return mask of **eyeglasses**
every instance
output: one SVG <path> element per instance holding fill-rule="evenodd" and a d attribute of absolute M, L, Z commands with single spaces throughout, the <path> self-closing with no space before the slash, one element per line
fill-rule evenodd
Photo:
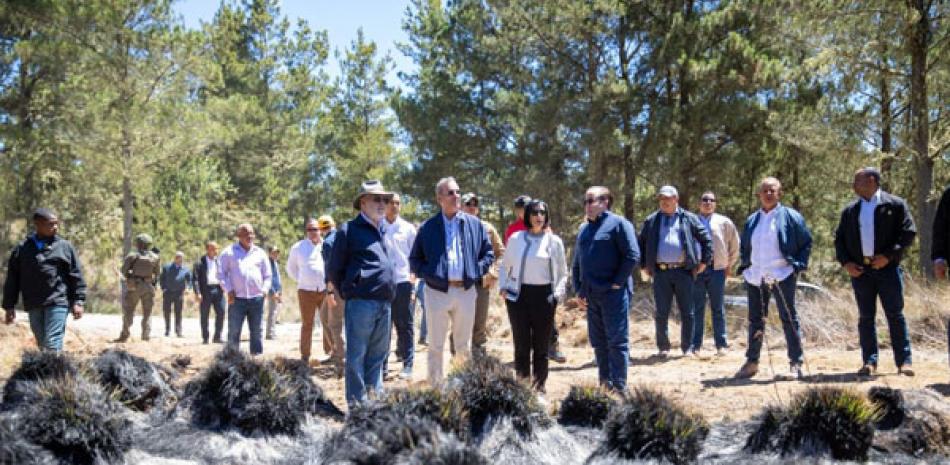
<path fill-rule="evenodd" d="M 547 212 L 544 210 L 535 210 L 530 213 L 531 216 L 547 216 Z"/>
<path fill-rule="evenodd" d="M 306 228 L 306 231 L 311 232 L 317 232 L 320 230 L 317 228 Z"/>
<path fill-rule="evenodd" d="M 479 207 L 479 203 L 476 201 L 472 201 L 465 204 L 465 205 L 469 207 Z"/>
<path fill-rule="evenodd" d="M 603 202 L 607 200 L 607 196 L 599 196 L 597 197 L 591 197 L 585 198 L 584 203 L 588 205 L 600 202 Z"/>
<path fill-rule="evenodd" d="M 389 204 L 391 200 L 390 198 L 378 195 L 373 197 L 372 201 L 376 203 Z"/>
<path fill-rule="evenodd" d="M 717 202 L 716 199 L 712 198 L 703 198 L 700 200 L 704 203 L 715 203 Z"/>

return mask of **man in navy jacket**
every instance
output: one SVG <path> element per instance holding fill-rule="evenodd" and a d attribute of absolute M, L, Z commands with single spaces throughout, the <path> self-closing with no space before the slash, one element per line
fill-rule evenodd
<path fill-rule="evenodd" d="M 763 179 L 758 190 L 761 208 L 747 218 L 742 235 L 740 248 L 741 262 L 739 270 L 746 282 L 749 311 L 748 347 L 746 354 L 747 361 L 736 374 L 737 378 L 752 378 L 758 371 L 758 362 L 764 335 L 769 300 L 774 292 L 787 345 L 791 376 L 801 378 L 804 359 L 801 340 L 800 324 L 795 305 L 795 294 L 798 273 L 807 269 L 812 243 L 812 237 L 803 217 L 799 212 L 780 203 L 781 193 L 781 183 L 774 176 Z"/>
<path fill-rule="evenodd" d="M 354 207 L 361 212 L 353 219 L 341 226 L 337 232 L 326 273 L 331 291 L 338 290 L 346 302 L 344 312 L 346 339 L 345 395 L 350 405 L 367 400 L 367 390 L 382 391 L 384 366 L 390 346 L 391 320 L 391 304 L 395 291 L 392 266 L 384 241 L 381 222 L 392 194 L 385 191 L 380 181 L 372 180 L 362 184 L 360 192 L 354 201 Z"/>
<path fill-rule="evenodd" d="M 594 349 L 598 367 L 599 383 L 606 387 L 620 392 L 625 391 L 629 352 L 629 302 L 632 291 L 630 277 L 641 257 L 634 226 L 624 218 L 609 212 L 613 199 L 608 188 L 595 185 L 587 190 L 584 201 L 586 220 L 577 237 L 572 267 L 573 286 L 577 294 L 579 303 L 587 308 L 589 341 Z"/>
<path fill-rule="evenodd" d="M 477 291 L 474 287 L 482 276 L 487 273 L 495 258 L 489 238 L 479 218 L 461 212 L 461 193 L 455 178 L 448 177 L 440 180 L 436 186 L 436 195 L 441 211 L 421 225 L 409 256 L 411 271 L 426 282 L 425 293 L 427 327 L 429 335 L 428 366 L 428 381 L 433 385 L 440 383 L 443 375 L 442 365 L 444 345 L 450 322 L 456 356 L 466 358 L 471 355 L 471 340 L 476 308 Z"/>
<path fill-rule="evenodd" d="M 863 365 L 857 374 L 868 376 L 876 372 L 878 361 L 877 332 L 875 325 L 876 304 L 879 296 L 886 317 L 896 364 L 900 373 L 912 376 L 911 344 L 903 311 L 903 273 L 900 262 L 904 252 L 915 241 L 916 229 L 908 206 L 904 200 L 883 191 L 880 187 L 881 174 L 876 168 L 863 168 L 854 174 L 853 188 L 858 197 L 843 209 L 835 237 L 836 258 L 850 276 L 859 312 L 858 326 Z"/>

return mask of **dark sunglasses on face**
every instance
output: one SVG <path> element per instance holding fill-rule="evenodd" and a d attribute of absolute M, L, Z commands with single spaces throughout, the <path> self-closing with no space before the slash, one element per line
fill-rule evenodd
<path fill-rule="evenodd" d="M 608 197 L 604 196 L 599 196 L 597 197 L 591 197 L 584 199 L 584 203 L 588 205 L 591 204 L 606 201 Z"/>
<path fill-rule="evenodd" d="M 311 232 L 317 232 L 320 230 L 317 228 L 308 228 L 310 227 L 306 228 L 306 231 Z"/>
<path fill-rule="evenodd" d="M 479 206 L 478 202 L 473 201 L 465 204 L 466 206 L 471 207 L 479 207 Z"/>
<path fill-rule="evenodd" d="M 389 204 L 391 200 L 390 198 L 382 196 L 374 196 L 372 200 L 376 203 Z"/>
<path fill-rule="evenodd" d="M 704 203 L 716 203 L 716 199 L 710 198 L 703 198 L 700 200 Z"/>
<path fill-rule="evenodd" d="M 544 210 L 536 210 L 529 213 L 533 216 L 547 216 L 547 212 Z"/>

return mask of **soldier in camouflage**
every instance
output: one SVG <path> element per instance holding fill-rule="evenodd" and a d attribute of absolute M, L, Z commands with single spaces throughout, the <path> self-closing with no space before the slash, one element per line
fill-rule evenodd
<path fill-rule="evenodd" d="M 121 271 L 126 280 L 127 288 L 123 301 L 123 326 L 120 336 L 115 342 L 125 342 L 129 339 L 136 304 L 141 301 L 143 315 L 142 324 L 142 341 L 149 341 L 150 329 L 150 317 L 154 299 L 155 286 L 161 271 L 159 256 L 148 248 L 152 245 L 152 238 L 147 234 L 140 234 L 135 238 L 136 250 L 125 257 Z"/>

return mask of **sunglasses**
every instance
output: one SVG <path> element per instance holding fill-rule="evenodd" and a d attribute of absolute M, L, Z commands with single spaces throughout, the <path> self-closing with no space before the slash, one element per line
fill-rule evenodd
<path fill-rule="evenodd" d="M 703 198 L 700 200 L 704 203 L 715 203 L 717 202 L 716 199 L 710 198 Z"/>
<path fill-rule="evenodd" d="M 320 230 L 317 228 L 306 228 L 306 231 L 311 232 L 317 232 Z"/>
<path fill-rule="evenodd" d="M 535 210 L 530 213 L 531 216 L 547 216 L 547 212 L 544 210 Z"/>
<path fill-rule="evenodd" d="M 597 197 L 593 197 L 585 198 L 584 203 L 588 205 L 596 203 L 603 202 L 607 200 L 607 196 L 599 196 Z"/>
<path fill-rule="evenodd" d="M 390 198 L 382 196 L 377 195 L 372 198 L 372 201 L 376 203 L 389 204 L 391 200 Z"/>
<path fill-rule="evenodd" d="M 479 207 L 479 203 L 476 201 L 472 201 L 467 203 L 464 205 L 471 207 Z"/>

